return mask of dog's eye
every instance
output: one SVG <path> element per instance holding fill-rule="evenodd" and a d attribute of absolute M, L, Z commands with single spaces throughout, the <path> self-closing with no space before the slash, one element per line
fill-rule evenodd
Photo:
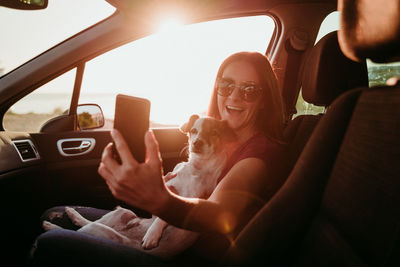
<path fill-rule="evenodd" d="M 192 128 L 190 131 L 191 134 L 196 134 L 198 132 L 196 128 Z"/>

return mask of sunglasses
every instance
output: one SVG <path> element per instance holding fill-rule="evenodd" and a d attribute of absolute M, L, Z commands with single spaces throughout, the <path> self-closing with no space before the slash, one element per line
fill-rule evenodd
<path fill-rule="evenodd" d="M 239 85 L 237 85 L 231 81 L 230 80 L 222 79 L 221 78 L 217 80 L 216 85 L 216 89 L 218 94 L 222 96 L 226 97 L 232 94 L 233 90 L 237 87 L 239 90 L 239 94 L 240 98 L 247 102 L 253 102 L 257 100 L 259 98 L 263 91 L 261 87 L 256 85 L 254 82 L 245 82 Z"/>

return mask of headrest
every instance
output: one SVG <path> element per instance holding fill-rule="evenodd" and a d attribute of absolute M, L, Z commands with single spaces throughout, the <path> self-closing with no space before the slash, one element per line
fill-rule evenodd
<path fill-rule="evenodd" d="M 329 106 L 334 99 L 347 90 L 361 86 L 368 86 L 368 73 L 365 60 L 361 63 L 355 62 L 345 57 L 341 51 L 338 42 L 337 31 L 328 34 L 321 39 L 312 49 L 305 63 L 302 84 L 302 93 L 304 100 L 315 105 L 322 106 Z"/>
<path fill-rule="evenodd" d="M 390 62 L 400 60 L 400 1 L 396 0 L 338 0 L 338 10 L 341 11 L 341 29 L 339 32 L 339 42 L 344 54 L 351 59 L 358 61 L 368 58 L 376 62 Z"/>

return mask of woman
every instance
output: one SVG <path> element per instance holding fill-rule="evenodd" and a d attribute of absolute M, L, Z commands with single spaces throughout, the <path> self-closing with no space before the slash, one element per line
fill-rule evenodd
<path fill-rule="evenodd" d="M 215 232 L 234 237 L 242 227 L 277 189 L 282 182 L 281 177 L 269 177 L 272 168 L 276 169 L 276 162 L 282 151 L 282 135 L 285 119 L 283 103 L 275 76 L 269 62 L 266 57 L 259 53 L 249 52 L 241 52 L 228 57 L 222 64 L 218 72 L 210 105 L 208 115 L 219 119 L 226 120 L 238 137 L 229 162 L 215 190 L 207 200 L 192 198 L 184 198 L 171 192 L 165 185 L 162 178 L 162 166 L 157 143 L 151 131 L 146 134 L 145 139 L 147 150 L 147 160 L 143 163 L 138 163 L 131 155 L 121 135 L 116 130 L 111 133 L 124 164 L 120 165 L 112 158 L 112 143 L 106 147 L 98 170 L 100 175 L 104 178 L 115 197 L 131 205 L 145 210 L 163 219 L 169 223 L 189 230 L 201 232 Z"/>
<path fill-rule="evenodd" d="M 281 172 L 280 164 L 284 148 L 282 138 L 285 119 L 285 112 L 277 81 L 268 59 L 264 55 L 254 52 L 241 52 L 232 55 L 225 60 L 219 68 L 209 108 L 208 115 L 226 121 L 237 135 L 238 139 L 231 149 L 230 156 L 216 188 L 208 199 L 185 198 L 175 194 L 166 187 L 163 180 L 162 164 L 157 142 L 152 132 L 147 132 L 145 136 L 146 151 L 146 161 L 140 164 L 134 159 L 120 133 L 114 130 L 112 136 L 122 161 L 121 166 L 112 157 L 112 144 L 108 145 L 104 150 L 98 172 L 105 180 L 114 196 L 128 204 L 147 211 L 176 226 L 202 233 L 197 247 L 201 248 L 202 240 L 208 249 L 206 253 L 210 257 L 212 251 L 220 253 L 214 246 L 217 235 L 232 240 L 255 213 L 277 190 L 283 182 L 284 178 Z M 119 251 L 113 245 L 103 244 L 99 251 L 107 251 L 107 245 L 113 247 L 107 252 L 118 256 Z M 43 253 L 44 249 L 40 250 L 40 244 L 47 244 L 45 238 L 38 238 L 37 251 Z M 48 240 L 58 238 L 49 236 L 47 243 L 52 251 L 53 243 Z M 89 237 L 85 237 L 87 243 L 98 244 Z M 207 241 L 207 235 L 211 234 L 213 242 Z M 75 232 L 67 237 L 71 239 L 71 235 L 79 235 Z M 138 258 L 146 257 L 138 253 Z"/>

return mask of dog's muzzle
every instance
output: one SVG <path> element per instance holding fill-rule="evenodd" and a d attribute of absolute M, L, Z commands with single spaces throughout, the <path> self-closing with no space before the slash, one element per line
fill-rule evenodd
<path fill-rule="evenodd" d="M 197 139 L 196 142 L 195 140 L 192 146 L 192 152 L 195 153 L 200 153 L 202 152 L 202 148 L 204 144 L 205 143 L 201 140 Z"/>

